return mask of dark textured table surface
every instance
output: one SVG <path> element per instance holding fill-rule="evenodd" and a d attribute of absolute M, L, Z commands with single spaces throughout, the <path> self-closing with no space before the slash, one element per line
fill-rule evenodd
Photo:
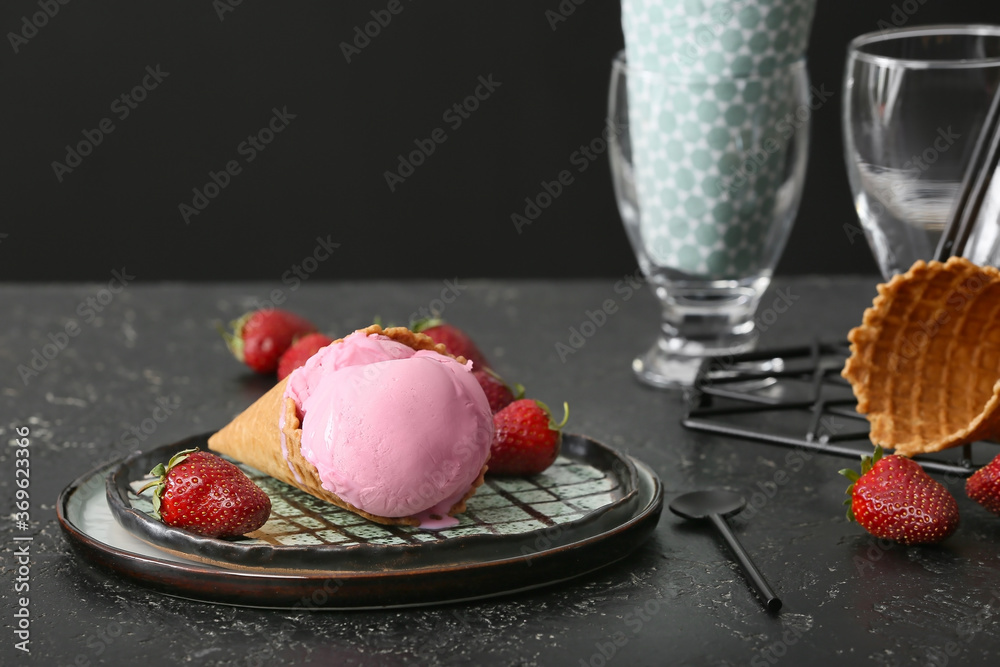
<path fill-rule="evenodd" d="M 777 664 L 994 665 L 1000 652 L 1000 519 L 984 512 L 953 485 L 963 517 L 959 531 L 938 548 L 882 545 L 843 518 L 844 459 L 822 456 L 792 465 L 784 448 L 685 430 L 679 423 L 685 403 L 679 395 L 646 389 L 633 379 L 629 366 L 632 355 L 652 341 L 658 309 L 647 289 L 632 295 L 613 280 L 501 283 L 457 280 L 457 286 L 442 282 L 338 284 L 307 283 L 295 290 L 278 287 L 275 296 L 331 333 L 345 333 L 372 321 L 404 322 L 422 307 L 437 306 L 443 290 L 457 293 L 442 315 L 471 332 L 499 371 L 551 405 L 570 402 L 570 429 L 617 447 L 650 465 L 661 477 L 667 498 L 695 488 L 728 487 L 747 493 L 770 489 L 768 499 L 751 518 L 733 521 L 738 535 L 785 602 L 779 614 L 765 613 L 716 537 L 706 529 L 689 527 L 665 511 L 654 535 L 627 559 L 566 583 L 505 597 L 429 608 L 353 611 L 286 611 L 231 607 L 164 596 L 82 562 L 55 520 L 56 497 L 72 479 L 135 448 L 134 430 L 165 402 L 175 407 L 138 446 L 146 448 L 217 428 L 266 390 L 268 383 L 249 376 L 227 354 L 213 326 L 272 296 L 273 284 L 131 285 L 116 293 L 101 285 L 9 286 L 0 289 L 3 437 L 0 461 L 1 588 L 5 632 L 0 644 L 0 664 L 77 665 L 256 665 L 289 664 L 373 665 L 773 665 Z M 874 295 L 875 277 L 778 280 L 761 306 L 785 299 L 761 337 L 763 346 L 842 338 Z M 14 540 L 16 428 L 30 429 L 31 509 L 28 591 L 16 592 L 20 575 Z M 571 346 L 571 334 L 610 298 L 618 308 L 579 348 Z M 15 648 L 18 597 L 30 596 L 30 656 Z M 27 373 L 36 350 L 62 339 L 65 347 Z M 78 328 L 74 336 L 60 337 L 72 323 Z"/>

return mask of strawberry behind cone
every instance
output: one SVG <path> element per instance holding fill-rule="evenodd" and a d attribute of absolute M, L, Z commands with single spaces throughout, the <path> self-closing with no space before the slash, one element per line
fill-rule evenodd
<path fill-rule="evenodd" d="M 521 384 L 509 385 L 493 370 L 483 354 L 466 332 L 437 318 L 415 321 L 410 329 L 429 336 L 437 343 L 443 344 L 451 355 L 464 357 L 472 362 L 473 373 L 485 393 L 494 416 L 495 437 L 492 444 L 488 472 L 494 475 L 528 475 L 539 474 L 548 468 L 558 457 L 562 439 L 562 429 L 567 422 L 569 414 L 568 405 L 564 403 L 565 414 L 561 422 L 556 422 L 545 404 L 536 400 L 524 398 L 525 390 Z"/>
<path fill-rule="evenodd" d="M 302 366 L 317 352 L 334 341 L 324 334 L 318 332 L 307 334 L 293 343 L 291 347 L 281 355 L 277 369 L 277 380 L 281 381 L 296 369 Z"/>
<path fill-rule="evenodd" d="M 568 421 L 569 411 L 568 404 L 564 403 L 564 416 L 561 422 L 555 422 L 548 407 L 544 403 L 531 399 L 522 399 L 513 402 L 494 415 L 494 436 L 488 468 L 488 473 L 504 475 L 531 475 L 541 473 L 553 463 L 558 456 L 562 439 L 562 429 Z"/>
<path fill-rule="evenodd" d="M 462 356 L 473 362 L 473 369 L 485 369 L 491 367 L 485 357 L 468 334 L 459 328 L 438 318 L 430 318 L 413 322 L 409 327 L 412 331 L 425 334 L 437 343 L 444 344 L 450 354 L 457 356 Z"/>
<path fill-rule="evenodd" d="M 484 369 L 474 369 L 473 374 L 486 394 L 491 410 L 494 415 L 511 403 L 524 397 L 525 389 L 520 383 L 513 386 L 508 385 L 498 374 L 491 369 Z"/>
<path fill-rule="evenodd" d="M 253 371 L 264 374 L 274 373 L 277 369 L 280 358 L 292 345 L 298 339 L 317 330 L 311 322 L 289 311 L 278 309 L 264 309 L 248 312 L 230 323 L 231 332 L 220 327 L 220 332 L 234 357 L 248 366 Z"/>

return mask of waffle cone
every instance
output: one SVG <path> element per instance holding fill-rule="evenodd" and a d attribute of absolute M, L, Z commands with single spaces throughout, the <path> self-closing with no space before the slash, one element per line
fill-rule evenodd
<path fill-rule="evenodd" d="M 359 509 L 323 487 L 317 469 L 301 455 L 301 424 L 294 400 L 283 395 L 289 378 L 286 377 L 223 428 L 209 438 L 208 444 L 211 450 L 228 456 L 323 500 L 382 524 L 393 525 L 419 525 L 420 521 L 415 517 L 385 517 L 372 514 Z M 404 327 L 381 328 L 378 324 L 362 330 L 366 335 L 381 334 L 417 350 L 433 350 L 447 355 L 445 347 L 423 334 L 415 333 Z M 483 482 L 486 465 L 463 498 L 450 509 L 449 515 L 461 514 L 465 509 L 465 503 Z M 282 431 L 288 456 L 282 451 Z M 464 357 L 455 357 L 459 362 L 464 363 Z M 333 344 L 339 344 L 344 339 L 337 339 Z M 284 414 L 284 425 L 279 427 Z"/>
<path fill-rule="evenodd" d="M 849 332 L 851 354 L 841 374 L 849 380 L 858 402 L 857 409 L 868 417 L 872 442 L 907 456 L 936 451 L 1000 435 L 1000 271 L 992 267 L 980 267 L 962 258 L 950 258 L 946 263 L 917 261 L 908 272 L 878 286 L 878 295 L 864 314 L 862 324 Z"/>

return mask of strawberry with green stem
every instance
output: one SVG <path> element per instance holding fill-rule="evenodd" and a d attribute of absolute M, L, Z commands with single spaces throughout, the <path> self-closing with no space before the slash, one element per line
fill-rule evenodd
<path fill-rule="evenodd" d="M 268 519 L 271 509 L 271 499 L 235 465 L 215 455 L 195 448 L 178 452 L 165 464 L 159 463 L 149 473 L 156 477 L 140 489 L 139 494 L 152 487 L 153 516 L 168 525 L 210 537 L 236 537 L 259 529 Z"/>
<path fill-rule="evenodd" d="M 279 309 L 262 309 L 249 312 L 230 323 L 231 331 L 227 331 L 220 325 L 219 329 L 228 347 L 236 359 L 246 364 L 250 369 L 263 374 L 274 373 L 277 368 L 280 358 L 291 346 L 299 338 L 316 331 L 316 327 L 309 321 L 291 312 Z"/>
<path fill-rule="evenodd" d="M 568 421 L 569 411 L 568 404 L 564 403 L 565 414 L 561 422 L 555 422 L 548 407 L 544 403 L 531 399 L 520 399 L 508 405 L 494 415 L 494 439 L 491 446 L 491 456 L 488 463 L 488 471 L 493 474 L 514 475 L 528 475 L 537 474 L 548 468 L 558 456 L 562 438 L 562 429 Z"/>
<path fill-rule="evenodd" d="M 848 468 L 839 472 L 852 482 L 847 491 L 848 519 L 858 523 L 875 537 L 890 539 L 905 544 L 927 544 L 941 542 L 957 528 L 959 521 L 957 502 L 944 486 L 930 477 L 916 461 L 900 455 L 883 456 L 882 447 L 876 446 L 873 456 L 862 456 L 861 474 Z"/>
<path fill-rule="evenodd" d="M 473 375 L 477 380 L 484 391 L 490 404 L 491 411 L 494 415 L 511 403 L 524 397 L 524 388 L 521 384 L 509 385 L 491 368 L 479 369 L 473 368 Z"/>

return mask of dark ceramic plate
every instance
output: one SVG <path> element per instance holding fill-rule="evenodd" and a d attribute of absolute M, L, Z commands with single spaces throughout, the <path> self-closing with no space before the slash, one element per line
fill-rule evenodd
<path fill-rule="evenodd" d="M 136 537 L 186 558 L 226 567 L 278 569 L 297 571 L 319 568 L 382 571 L 388 566 L 408 569 L 459 564 L 474 560 L 520 556 L 536 544 L 560 546 L 614 527 L 634 512 L 638 503 L 637 473 L 632 463 L 609 448 L 580 436 L 566 435 L 562 455 L 546 472 L 532 477 L 489 478 L 473 497 L 456 527 L 434 532 L 406 526 L 384 526 L 367 520 L 249 468 L 242 468 L 271 497 L 272 513 L 268 523 L 250 536 L 233 540 L 204 537 L 166 525 L 152 517 L 150 494 L 136 495 L 133 490 L 142 486 L 149 470 L 182 449 L 197 447 L 207 449 L 207 434 L 131 456 L 113 470 L 107 481 L 108 502 L 115 519 Z"/>
<path fill-rule="evenodd" d="M 662 488 L 657 476 L 644 465 L 586 437 L 566 434 L 562 456 L 548 476 L 491 480 L 479 504 L 471 504 L 463 523 L 450 534 L 407 529 L 386 528 L 366 521 L 324 524 L 331 514 L 289 504 L 286 492 L 278 493 L 280 515 L 271 515 L 275 525 L 261 537 L 233 541 L 202 538 L 157 523 L 131 504 L 137 501 L 127 484 L 148 472 L 154 460 L 205 440 L 204 435 L 101 467 L 75 481 L 60 494 L 57 510 L 61 526 L 86 559 L 165 593 L 207 601 L 266 607 L 348 608 L 408 606 L 486 597 L 532 588 L 576 577 L 625 557 L 653 532 L 662 508 Z M 547 499 L 543 495 L 577 483 L 579 494 Z M 108 500 L 115 504 L 128 529 L 113 519 Z M 147 529 L 158 531 L 154 537 L 169 540 L 167 547 L 155 546 Z M 590 475 L 594 485 L 575 479 L 576 474 Z M 295 544 L 325 537 L 329 543 Z M 301 524 L 302 531 L 277 522 Z M 132 479 L 131 469 L 142 471 Z"/>

